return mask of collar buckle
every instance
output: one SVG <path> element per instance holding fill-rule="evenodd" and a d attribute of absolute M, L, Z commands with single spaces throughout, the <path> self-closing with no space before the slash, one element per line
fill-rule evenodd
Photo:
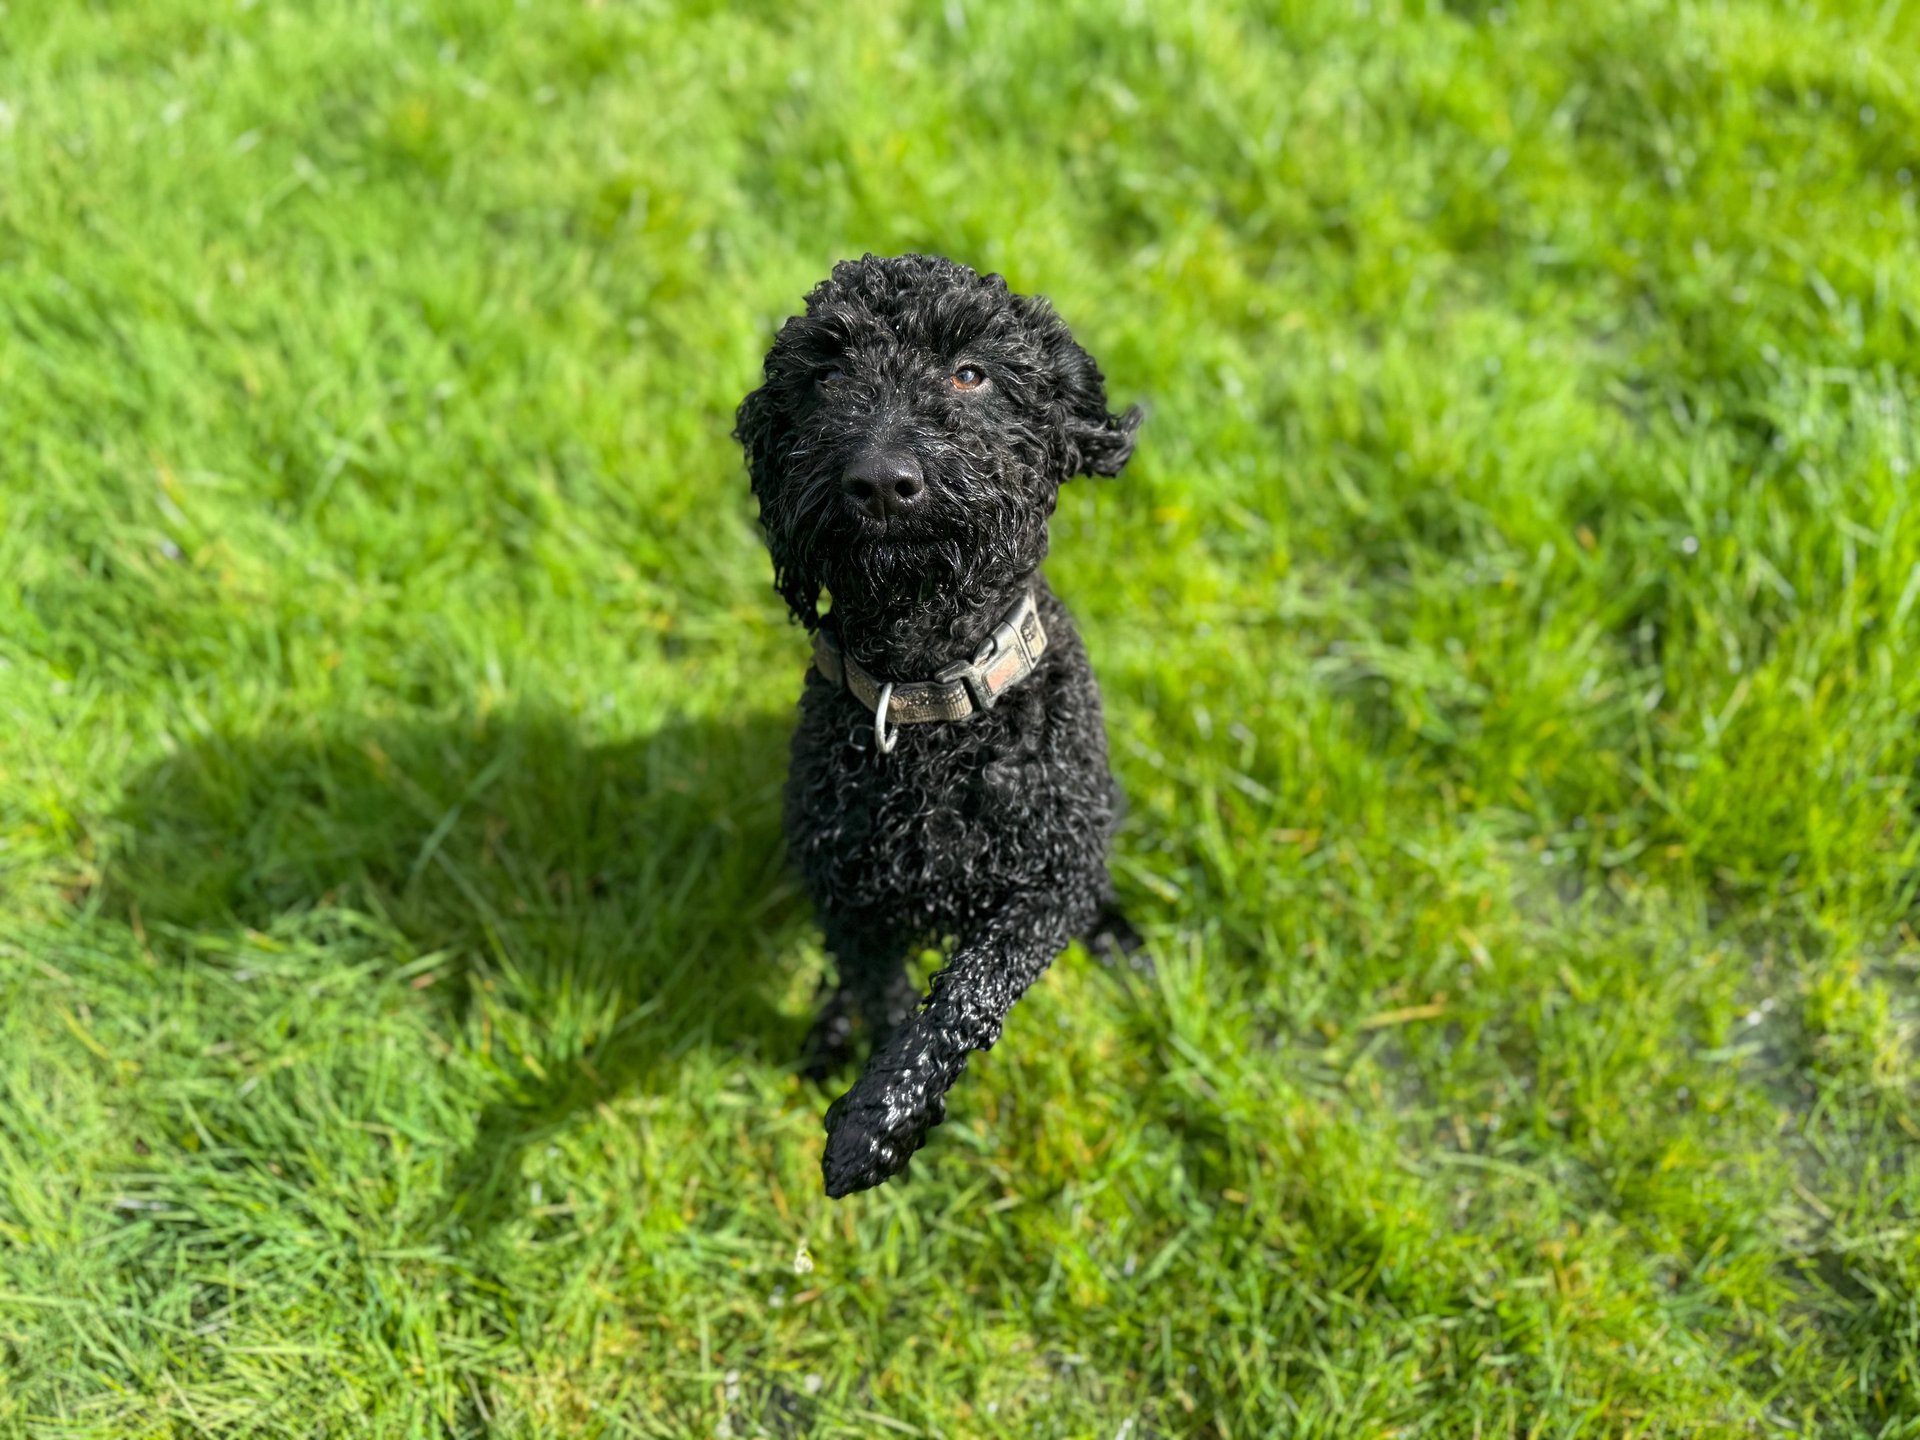
<path fill-rule="evenodd" d="M 945 685 L 960 682 L 964 687 L 975 711 L 991 710 L 998 696 L 988 689 L 983 680 L 982 663 L 988 652 L 985 648 L 971 660 L 956 662 L 936 672 L 933 678 L 936 684 Z"/>
<path fill-rule="evenodd" d="M 976 709 L 992 710 L 1001 694 L 1033 672 L 1046 647 L 1046 637 L 1039 621 L 1034 596 L 1029 591 L 1006 619 L 997 625 L 971 660 L 952 664 L 935 675 L 937 683 L 963 682 Z"/>

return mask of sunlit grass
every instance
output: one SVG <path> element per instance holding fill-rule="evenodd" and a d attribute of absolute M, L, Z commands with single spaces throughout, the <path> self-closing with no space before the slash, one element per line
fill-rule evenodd
<path fill-rule="evenodd" d="M 0 14 L 0 1430 L 45 1434 L 1376 1436 L 1920 1436 L 1920 1103 L 1916 1105 L 1920 451 L 1920 12 L 1911 4 L 1053 6 L 17 4 Z M 1021 1006 L 905 1183 L 830 1205 L 817 1175 L 824 1090 L 791 1073 L 822 956 L 777 842 L 787 717 L 807 651 L 773 598 L 730 422 L 773 329 L 835 257 L 940 250 L 1050 294 L 1149 425 L 1124 479 L 1069 487 L 1049 572 L 1088 634 L 1131 807 L 1115 873 L 1158 964 L 1150 981 L 1069 956 Z"/>

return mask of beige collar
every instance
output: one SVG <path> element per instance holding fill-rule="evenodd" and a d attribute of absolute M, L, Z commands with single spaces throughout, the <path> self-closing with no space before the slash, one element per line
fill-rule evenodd
<path fill-rule="evenodd" d="M 977 712 L 991 709 L 1001 694 L 1033 673 L 1048 644 L 1033 591 L 1028 590 L 970 661 L 960 661 L 941 669 L 930 681 L 880 681 L 844 651 L 837 635 L 823 625 L 814 634 L 814 663 L 821 675 L 833 684 L 844 688 L 874 713 L 876 744 L 883 755 L 893 750 L 898 730 L 888 730 L 889 719 L 900 724 L 966 720 Z"/>

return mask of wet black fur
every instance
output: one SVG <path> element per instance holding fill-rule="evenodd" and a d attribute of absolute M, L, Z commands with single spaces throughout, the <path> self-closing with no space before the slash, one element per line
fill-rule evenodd
<path fill-rule="evenodd" d="M 875 676 L 912 681 L 971 655 L 1032 584 L 1050 642 L 1038 671 L 970 720 L 900 726 L 897 749 L 883 757 L 874 746 L 873 717 L 851 696 L 808 670 L 786 794 L 786 831 L 838 969 L 809 1043 L 811 1071 L 824 1075 L 849 1055 L 853 1017 L 867 1023 L 875 1048 L 861 1079 L 828 1110 L 824 1177 L 834 1197 L 869 1187 L 900 1171 L 944 1113 L 944 1098 L 974 1051 L 994 1044 L 1008 1010 L 1072 937 L 1092 931 L 1108 907 L 1107 849 L 1117 814 L 1095 677 L 1065 609 L 1039 576 L 1059 485 L 1078 474 L 1117 475 L 1132 451 L 1139 410 L 1109 414 L 1101 371 L 1043 299 L 1010 294 L 1003 280 L 934 256 L 841 262 L 782 329 L 764 363 L 764 383 L 741 403 L 735 435 L 744 447 L 779 592 L 808 631 L 826 624 Z M 886 524 L 867 517 L 839 488 L 847 464 L 871 446 L 909 448 L 924 471 L 926 494 Z M 917 946 L 949 942 L 948 962 L 922 999 L 907 984 L 903 964 Z M 956 390 L 952 376 L 965 363 L 988 377 L 975 392 Z"/>

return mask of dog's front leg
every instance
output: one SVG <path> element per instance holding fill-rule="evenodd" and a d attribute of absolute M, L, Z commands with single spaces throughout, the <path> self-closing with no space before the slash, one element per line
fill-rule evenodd
<path fill-rule="evenodd" d="M 824 1079 L 853 1055 L 852 1018 L 861 1014 L 878 1044 L 914 1009 L 917 998 L 905 971 L 906 942 L 893 927 L 859 914 L 828 913 L 822 917 L 826 943 L 834 961 L 835 977 L 821 987 L 816 1019 L 802 1050 L 802 1073 L 813 1079 Z"/>
<path fill-rule="evenodd" d="M 944 1096 L 963 1072 L 969 1053 L 994 1045 L 1008 1010 L 1064 947 L 1076 928 L 1062 913 L 1058 898 L 1024 897 L 1008 904 L 962 940 L 921 1005 L 876 1052 L 859 1081 L 829 1109 L 826 1122 L 829 1137 L 823 1162 L 827 1193 L 835 1198 L 876 1185 L 899 1172 L 922 1143 L 928 1130 L 944 1118 Z"/>

